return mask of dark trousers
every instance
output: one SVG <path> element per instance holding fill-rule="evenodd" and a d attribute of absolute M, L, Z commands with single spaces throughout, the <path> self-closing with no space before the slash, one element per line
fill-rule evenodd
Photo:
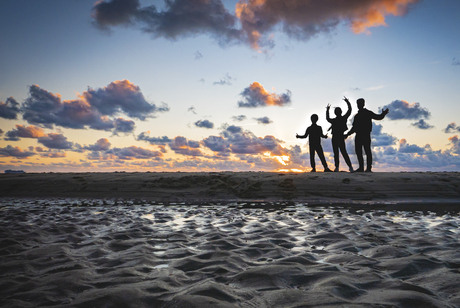
<path fill-rule="evenodd" d="M 310 160 L 311 166 L 314 170 L 315 168 L 315 152 L 317 153 L 319 158 L 320 158 L 322 164 L 325 169 L 328 168 L 327 165 L 322 147 L 321 145 L 311 145 L 309 146 Z"/>
<path fill-rule="evenodd" d="M 346 163 L 349 168 L 353 168 L 348 154 L 346 148 L 345 143 L 345 139 L 341 136 L 336 137 L 332 136 L 332 142 L 334 157 L 335 166 L 338 170 L 339 166 L 339 149 Z"/>
<path fill-rule="evenodd" d="M 362 151 L 364 147 L 364 149 L 367 159 L 367 169 L 371 170 L 372 166 L 372 162 L 371 141 L 371 137 L 370 132 L 368 133 L 360 134 L 356 134 L 355 141 L 355 153 L 356 153 L 359 165 L 359 169 L 364 169 L 364 162 L 363 153 Z"/>

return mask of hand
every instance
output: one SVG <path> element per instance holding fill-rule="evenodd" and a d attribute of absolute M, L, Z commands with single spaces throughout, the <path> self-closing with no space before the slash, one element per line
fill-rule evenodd
<path fill-rule="evenodd" d="M 296 132 L 296 138 L 299 138 L 299 136 Z"/>
<path fill-rule="evenodd" d="M 330 109 L 331 105 L 329 103 L 326 108 L 328 111 Z"/>
<path fill-rule="evenodd" d="M 385 115 L 389 113 L 389 109 L 388 108 L 384 110 L 383 111 L 383 112 Z"/>
<path fill-rule="evenodd" d="M 348 103 L 349 103 L 349 102 L 348 98 L 344 96 L 343 100 Z"/>
<path fill-rule="evenodd" d="M 328 135 L 326 133 L 325 139 L 328 139 Z"/>

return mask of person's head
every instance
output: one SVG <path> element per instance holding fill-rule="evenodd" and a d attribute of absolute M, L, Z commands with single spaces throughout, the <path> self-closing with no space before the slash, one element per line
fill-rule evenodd
<path fill-rule="evenodd" d="M 317 114 L 313 114 L 311 117 L 311 121 L 314 125 L 318 120 L 318 115 Z"/>
<path fill-rule="evenodd" d="M 357 101 L 357 105 L 359 110 L 363 109 L 365 104 L 365 100 L 363 98 L 359 98 Z"/>
<path fill-rule="evenodd" d="M 336 107 L 334 110 L 335 115 L 339 117 L 340 116 L 342 115 L 342 109 L 340 107 Z"/>

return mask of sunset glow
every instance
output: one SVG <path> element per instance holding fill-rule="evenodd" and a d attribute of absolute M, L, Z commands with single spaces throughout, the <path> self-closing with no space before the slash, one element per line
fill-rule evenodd
<path fill-rule="evenodd" d="M 458 38 L 460 2 L 456 1 L 384 0 L 337 1 L 333 0 L 238 0 L 156 1 L 120 0 L 44 1 L 7 0 L 0 3 L 4 16 L 0 22 L 2 43 L 0 92 L 0 172 L 9 169 L 31 172 L 136 171 L 254 171 L 305 172 L 311 170 L 308 139 L 296 139 L 296 134 L 303 135 L 311 123 L 312 114 L 318 114 L 318 124 L 329 138 L 321 140 L 328 166 L 334 170 L 330 125 L 326 120 L 326 106 L 330 104 L 333 118 L 335 108 L 348 109 L 342 97 L 350 98 L 352 109 L 347 128 L 351 128 L 358 98 L 364 98 L 368 109 L 376 113 L 388 108 L 391 112 L 381 121 L 374 121 L 372 132 L 372 150 L 374 154 L 374 171 L 460 171 L 460 87 L 460 42 Z M 357 164 L 353 135 L 345 140 L 353 166 Z M 349 171 L 341 157 L 340 171 Z M 323 170 L 316 156 L 318 171 Z"/>

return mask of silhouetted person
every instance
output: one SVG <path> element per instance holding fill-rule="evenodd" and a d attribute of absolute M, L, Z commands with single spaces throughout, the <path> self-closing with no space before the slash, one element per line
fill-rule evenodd
<path fill-rule="evenodd" d="M 372 163 L 371 140 L 372 123 L 372 119 L 377 120 L 381 120 L 388 114 L 389 110 L 388 108 L 383 110 L 381 114 L 377 114 L 365 108 L 364 109 L 365 101 L 363 98 L 357 99 L 358 112 L 355 116 L 353 122 L 353 126 L 351 130 L 345 135 L 345 138 L 356 132 L 355 143 L 355 150 L 359 164 L 359 168 L 355 172 L 364 172 L 364 160 L 362 151 L 363 147 L 366 154 L 367 160 L 367 167 L 366 172 L 372 172 Z"/>
<path fill-rule="evenodd" d="M 325 159 L 323 150 L 321 144 L 321 138 L 327 139 L 327 135 L 324 135 L 321 127 L 316 124 L 318 120 L 318 116 L 314 113 L 311 117 L 312 125 L 307 128 L 305 134 L 301 136 L 296 133 L 296 138 L 306 139 L 309 135 L 309 143 L 310 161 L 312 169 L 311 172 L 316 172 L 315 163 L 315 152 L 317 153 L 322 163 L 324 168 L 324 172 L 332 172 L 328 167 Z"/>
<path fill-rule="evenodd" d="M 344 101 L 347 103 L 348 109 L 346 113 L 342 117 L 342 111 L 340 107 L 335 108 L 334 111 L 336 117 L 332 119 L 329 117 L 330 103 L 326 108 L 326 118 L 329 123 L 331 123 L 332 135 L 332 144 L 334 156 L 335 168 L 334 172 L 339 172 L 339 150 L 340 150 L 345 161 L 349 168 L 349 172 L 353 172 L 352 165 L 348 154 L 346 149 L 345 142 L 344 134 L 347 129 L 348 131 L 347 121 L 351 113 L 352 108 L 350 103 L 348 99 L 344 96 Z"/>

